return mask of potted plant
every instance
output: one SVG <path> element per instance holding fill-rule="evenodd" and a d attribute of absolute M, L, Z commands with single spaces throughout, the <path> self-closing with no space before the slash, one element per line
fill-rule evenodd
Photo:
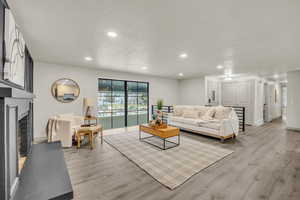
<path fill-rule="evenodd" d="M 157 102 L 157 106 L 156 104 L 157 110 L 153 113 L 152 118 L 153 120 L 150 121 L 150 125 L 153 126 L 157 127 L 158 128 L 160 127 L 161 128 L 162 123 L 163 125 L 162 117 L 163 119 L 163 111 L 162 113 L 163 105 L 163 101 L 162 99 L 158 99 Z"/>
<path fill-rule="evenodd" d="M 156 122 L 158 125 L 162 124 L 163 112 L 162 114 L 163 105 L 163 101 L 162 99 L 158 99 L 157 102 L 157 109 L 156 113 L 157 115 Z"/>
<path fill-rule="evenodd" d="M 157 110 L 161 111 L 163 106 L 163 99 L 158 99 L 157 102 Z"/>

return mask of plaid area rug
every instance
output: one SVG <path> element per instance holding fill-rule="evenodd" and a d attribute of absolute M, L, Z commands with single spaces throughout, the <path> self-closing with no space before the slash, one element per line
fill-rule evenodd
<path fill-rule="evenodd" d="M 189 138 L 181 135 L 181 144 L 177 147 L 166 150 L 161 150 L 158 148 L 138 140 L 138 132 L 131 132 L 129 133 L 125 133 L 105 136 L 104 140 L 116 149 L 122 154 L 146 172 L 163 185 L 172 190 L 181 185 L 194 175 L 221 159 L 234 152 L 233 151 L 207 144 Z M 158 144 L 163 142 L 157 138 L 153 138 L 153 142 Z M 143 132 L 143 136 L 150 136 Z M 177 137 L 170 139 L 176 141 Z"/>

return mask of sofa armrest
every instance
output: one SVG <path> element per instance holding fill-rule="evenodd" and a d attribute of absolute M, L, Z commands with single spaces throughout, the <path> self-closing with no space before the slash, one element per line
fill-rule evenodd
<path fill-rule="evenodd" d="M 236 130 L 235 126 L 236 126 L 234 121 L 230 119 L 223 119 L 222 121 L 221 119 L 220 135 L 223 136 L 227 136 L 233 134 L 237 135 L 238 133 L 238 127 Z"/>
<path fill-rule="evenodd" d="M 229 116 L 229 118 L 233 127 L 235 135 L 238 135 L 239 131 L 239 119 L 235 111 L 233 109 Z"/>
<path fill-rule="evenodd" d="M 72 137 L 74 133 L 74 132 L 72 129 L 72 121 L 67 119 L 58 119 L 57 118 L 56 123 L 53 124 L 52 131 L 52 141 L 61 141 L 63 147 L 71 147 L 72 145 Z"/>

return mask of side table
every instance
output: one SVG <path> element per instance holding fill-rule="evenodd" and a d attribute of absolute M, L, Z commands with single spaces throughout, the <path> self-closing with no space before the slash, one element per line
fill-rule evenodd
<path fill-rule="evenodd" d="M 81 142 L 81 136 L 89 135 L 89 142 L 92 150 L 94 147 L 94 134 L 99 133 L 100 131 L 101 137 L 101 144 L 103 144 L 103 130 L 101 125 L 97 125 L 95 126 L 88 126 L 79 128 L 76 132 L 77 144 L 77 148 L 80 148 Z"/>

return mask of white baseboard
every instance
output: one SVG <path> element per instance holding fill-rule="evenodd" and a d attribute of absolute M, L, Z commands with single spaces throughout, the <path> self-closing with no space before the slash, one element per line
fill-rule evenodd
<path fill-rule="evenodd" d="M 286 127 L 287 130 L 300 132 L 300 128 L 290 127 Z"/>
<path fill-rule="evenodd" d="M 255 126 L 260 126 L 264 124 L 264 121 L 263 120 L 259 120 L 255 122 L 254 125 Z"/>
<path fill-rule="evenodd" d="M 10 199 L 14 199 L 14 198 L 15 195 L 18 188 L 19 182 L 19 177 L 17 177 L 14 181 L 10 189 L 10 196 L 12 197 L 14 197 Z"/>

